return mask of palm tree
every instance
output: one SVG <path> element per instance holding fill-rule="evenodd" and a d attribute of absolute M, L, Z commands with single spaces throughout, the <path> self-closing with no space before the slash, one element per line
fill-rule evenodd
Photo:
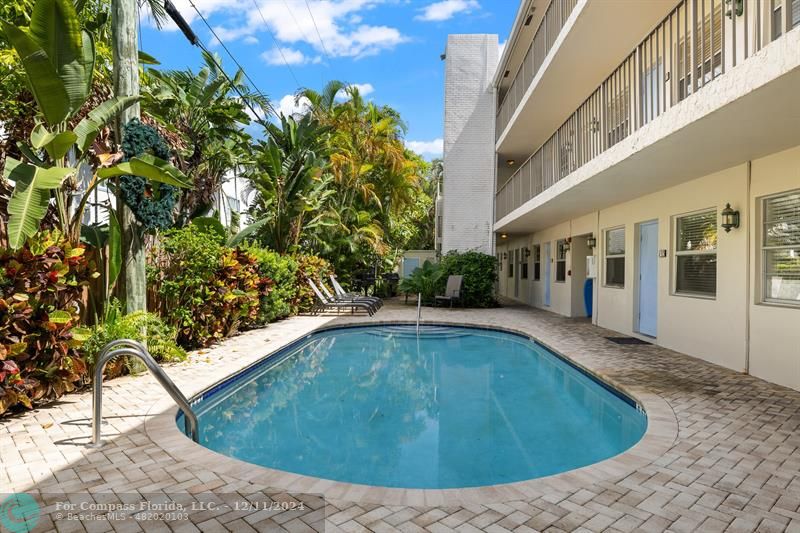
<path fill-rule="evenodd" d="M 179 202 L 178 224 L 186 224 L 192 217 L 207 214 L 227 172 L 247 162 L 252 139 L 241 127 L 251 122 L 246 110 L 249 106 L 270 109 L 270 102 L 260 94 L 252 93 L 243 81 L 244 74 L 240 69 L 230 82 L 218 67 L 219 60 L 204 53 L 205 65 L 196 73 L 191 70 L 175 71 L 163 71 L 149 70 L 143 92 L 142 110 L 155 119 L 165 129 L 176 134 L 179 141 L 178 166 L 194 180 L 194 189 L 184 192 Z M 232 93 L 235 88 L 244 95 L 244 99 Z"/>
<path fill-rule="evenodd" d="M 327 164 L 325 141 L 327 128 L 323 127 L 309 114 L 298 119 L 280 115 L 280 126 L 270 124 L 267 131 L 268 137 L 266 141 L 260 141 L 254 147 L 255 161 L 247 176 L 256 195 L 250 209 L 250 215 L 258 221 L 253 225 L 260 229 L 257 235 L 261 243 L 282 254 L 294 250 L 303 239 L 310 239 L 309 232 L 315 228 L 332 224 L 329 204 L 334 191 L 331 187 L 330 177 L 323 174 L 323 170 Z"/>

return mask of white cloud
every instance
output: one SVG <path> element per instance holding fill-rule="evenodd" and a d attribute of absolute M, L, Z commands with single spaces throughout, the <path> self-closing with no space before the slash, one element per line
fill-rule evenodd
<path fill-rule="evenodd" d="M 408 141 L 405 143 L 407 148 L 419 154 L 440 155 L 443 153 L 443 138 L 438 138 L 431 141 Z"/>
<path fill-rule="evenodd" d="M 299 65 L 307 63 L 309 60 L 302 51 L 286 47 L 273 47 L 273 48 L 261 54 L 262 59 L 269 65 L 281 65 L 285 62 L 290 65 Z"/>
<path fill-rule="evenodd" d="M 407 37 L 396 28 L 388 25 L 371 25 L 363 22 L 364 13 L 387 0 L 309 0 L 307 10 L 305 2 L 276 2 L 272 0 L 256 0 L 261 12 L 248 2 L 244 6 L 240 0 L 194 0 L 197 7 L 206 18 L 215 15 L 215 21 L 223 21 L 214 26 L 214 30 L 222 41 L 226 44 L 236 40 L 244 40 L 249 43 L 271 31 L 281 48 L 289 48 L 304 55 L 306 62 L 321 62 L 322 56 L 359 58 L 374 55 L 408 41 Z M 198 16 L 187 0 L 173 0 L 179 10 L 190 23 Z M 173 24 L 166 29 L 176 29 Z M 269 64 L 283 64 L 273 62 L 268 59 Z"/>
<path fill-rule="evenodd" d="M 468 13 L 472 11 L 480 8 L 480 4 L 475 0 L 442 0 L 428 5 L 421 9 L 422 13 L 414 18 L 418 20 L 427 21 L 442 21 L 447 20 L 459 13 L 464 12 Z"/>
<path fill-rule="evenodd" d="M 302 97 L 298 100 L 294 94 L 289 94 L 282 97 L 279 103 L 278 109 L 278 113 L 287 116 L 301 116 L 306 114 L 310 109 L 310 102 L 307 98 Z"/>
<path fill-rule="evenodd" d="M 360 96 L 363 97 L 370 94 L 374 92 L 374 86 L 368 82 L 363 84 L 350 84 L 349 87 L 356 88 L 359 92 Z M 342 89 L 337 93 L 336 98 L 337 100 L 342 101 L 349 99 L 346 89 Z"/>
<path fill-rule="evenodd" d="M 242 41 L 246 44 L 257 44 L 260 42 L 259 41 L 256 37 L 252 36 L 246 36 Z"/>

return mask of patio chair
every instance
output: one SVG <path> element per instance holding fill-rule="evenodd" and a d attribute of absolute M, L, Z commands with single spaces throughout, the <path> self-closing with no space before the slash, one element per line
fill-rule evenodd
<path fill-rule="evenodd" d="M 436 306 L 439 301 L 449 301 L 451 309 L 455 300 L 461 301 L 461 289 L 463 280 L 463 276 L 459 275 L 450 275 L 448 278 L 444 295 L 439 295 L 435 296 L 434 306 Z"/>
<path fill-rule="evenodd" d="M 320 278 L 318 285 L 328 301 L 346 303 L 346 302 L 357 303 L 361 303 L 369 305 L 373 312 L 377 312 L 378 307 L 372 299 L 358 296 L 346 296 L 332 295 Z"/>
<path fill-rule="evenodd" d="M 317 298 L 317 302 L 312 309 L 312 315 L 324 310 L 334 309 L 338 310 L 344 308 L 350 308 L 352 313 L 357 309 L 365 310 L 371 317 L 374 313 L 372 307 L 362 302 L 357 302 L 353 301 L 347 302 L 330 301 L 323 295 L 311 279 L 307 278 L 308 283 Z"/>
<path fill-rule="evenodd" d="M 335 276 L 331 273 L 330 279 L 335 292 L 339 299 L 347 299 L 360 300 L 372 302 L 376 305 L 376 309 L 383 307 L 383 300 L 378 297 L 363 296 L 358 293 L 346 292 L 342 286 L 338 282 Z"/>

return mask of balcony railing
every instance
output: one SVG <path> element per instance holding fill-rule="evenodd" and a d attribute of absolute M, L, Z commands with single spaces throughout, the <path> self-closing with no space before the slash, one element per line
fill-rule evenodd
<path fill-rule="evenodd" d="M 779 37 L 788 30 L 800 25 L 800 0 L 684 0 L 657 26 L 543 145 L 530 156 L 496 192 L 496 221 L 505 216 L 650 122 L 762 48 L 764 44 Z"/>
<path fill-rule="evenodd" d="M 515 111 L 523 96 L 541 67 L 547 55 L 554 45 L 557 37 L 579 0 L 551 0 L 549 5 L 535 34 L 531 44 L 508 90 L 502 95 L 497 109 L 496 128 L 496 139 L 501 135 Z"/>

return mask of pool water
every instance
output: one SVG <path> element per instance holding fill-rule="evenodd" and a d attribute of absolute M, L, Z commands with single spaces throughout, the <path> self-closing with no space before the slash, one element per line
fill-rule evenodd
<path fill-rule="evenodd" d="M 304 475 L 345 482 L 401 488 L 450 488 L 482 486 L 537 478 L 585 466 L 619 454 L 636 443 L 646 430 L 646 416 L 628 399 L 601 384 L 526 337 L 492 330 L 426 325 L 417 336 L 414 326 L 370 326 L 317 332 L 203 396 L 197 406 L 201 444 L 220 453 L 255 464 Z"/>

